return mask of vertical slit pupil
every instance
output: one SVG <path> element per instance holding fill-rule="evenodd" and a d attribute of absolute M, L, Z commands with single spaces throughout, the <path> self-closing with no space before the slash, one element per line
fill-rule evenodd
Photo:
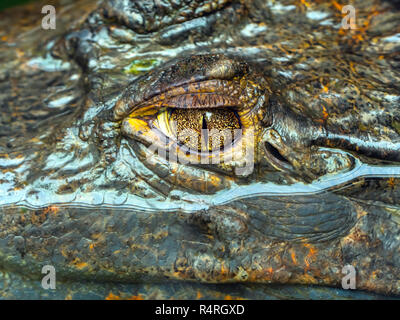
<path fill-rule="evenodd" d="M 207 129 L 207 122 L 205 118 L 205 116 L 203 113 L 202 118 L 202 129 Z"/>
<path fill-rule="evenodd" d="M 204 136 L 203 137 L 205 141 L 204 141 L 207 145 L 208 143 L 208 133 L 207 128 L 208 130 L 207 123 L 207 122 L 205 118 L 205 114 L 203 114 L 202 117 L 202 132 Z"/>

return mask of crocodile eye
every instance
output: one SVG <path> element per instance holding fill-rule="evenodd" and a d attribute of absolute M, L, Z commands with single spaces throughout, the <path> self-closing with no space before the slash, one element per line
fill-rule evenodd
<path fill-rule="evenodd" d="M 173 184 L 208 193 L 224 188 L 236 178 L 252 174 L 255 164 L 259 158 L 259 148 L 257 142 L 263 133 L 265 120 L 271 116 L 266 112 L 271 93 L 271 86 L 268 80 L 251 69 L 247 63 L 239 58 L 232 58 L 222 55 L 209 54 L 188 56 L 168 62 L 165 66 L 153 70 L 137 79 L 125 89 L 121 96 L 115 103 L 112 114 L 115 121 L 120 121 L 121 134 L 134 146 L 133 151 L 146 167 L 158 173 Z M 230 173 L 229 179 L 224 173 Z"/>
<path fill-rule="evenodd" d="M 155 121 L 153 121 L 153 125 L 163 133 L 167 137 L 174 140 L 179 144 L 185 146 L 191 150 L 200 152 L 222 150 L 226 147 L 233 144 L 235 136 L 235 129 L 241 129 L 239 116 L 233 108 L 217 109 L 187 109 L 169 108 L 159 113 Z"/>

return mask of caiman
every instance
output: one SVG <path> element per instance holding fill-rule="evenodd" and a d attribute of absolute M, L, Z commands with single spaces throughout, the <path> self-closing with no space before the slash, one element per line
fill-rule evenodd
<path fill-rule="evenodd" d="M 371 298 L 400 296 L 400 13 L 398 1 L 357 0 L 348 7 L 346 1 L 170 0 L 47 1 L 4 10 L 0 15 L 0 293 L 2 298 L 168 299 Z M 42 288 L 43 266 L 53 266 L 56 273 L 56 290 Z M 55 29 L 42 27 L 42 7 L 48 4 L 55 6 Z M 354 291 L 345 287 L 347 270 L 354 270 Z M 232 140 L 220 132 L 233 133 Z"/>

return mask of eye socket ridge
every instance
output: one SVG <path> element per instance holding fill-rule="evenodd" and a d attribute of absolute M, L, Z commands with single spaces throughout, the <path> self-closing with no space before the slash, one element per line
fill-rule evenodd
<path fill-rule="evenodd" d="M 229 96 L 222 94 L 205 92 L 201 93 L 190 93 L 172 97 L 166 99 L 162 101 L 161 106 L 166 107 L 180 109 L 212 109 L 232 107 L 236 107 L 240 104 L 238 100 L 234 97 Z"/>

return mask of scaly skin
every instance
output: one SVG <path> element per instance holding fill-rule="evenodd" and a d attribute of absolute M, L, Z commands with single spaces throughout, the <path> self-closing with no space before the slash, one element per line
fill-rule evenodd
<path fill-rule="evenodd" d="M 373 297 L 377 294 L 400 295 L 399 215 L 400 211 L 400 170 L 399 51 L 400 14 L 395 1 L 356 1 L 358 30 L 336 29 L 341 20 L 341 3 L 334 1 L 286 1 L 276 2 L 252 1 L 160 2 L 157 8 L 152 1 L 113 0 L 104 2 L 74 1 L 63 7 L 57 6 L 57 29 L 52 31 L 39 28 L 41 2 L 0 13 L 1 34 L 0 97 L 0 268 L 3 272 L 2 297 L 85 298 L 243 298 Z M 238 158 L 243 149 L 235 145 L 229 150 L 234 160 L 218 164 L 190 164 L 166 160 L 160 155 L 148 156 L 151 145 L 162 146 L 162 139 L 150 129 L 164 121 L 160 115 L 168 108 L 176 108 L 184 115 L 185 110 L 234 108 L 244 132 L 253 132 L 253 137 L 243 136 L 244 144 L 254 149 L 252 171 L 237 170 L 248 164 L 247 158 Z M 341 287 L 342 267 L 349 264 L 357 270 L 357 288 L 371 294 L 338 292 L 327 287 Z M 41 267 L 48 264 L 55 266 L 59 290 L 51 294 L 40 287 Z M 178 159 L 198 159 L 198 153 L 186 155 L 186 149 L 178 147 Z"/>

